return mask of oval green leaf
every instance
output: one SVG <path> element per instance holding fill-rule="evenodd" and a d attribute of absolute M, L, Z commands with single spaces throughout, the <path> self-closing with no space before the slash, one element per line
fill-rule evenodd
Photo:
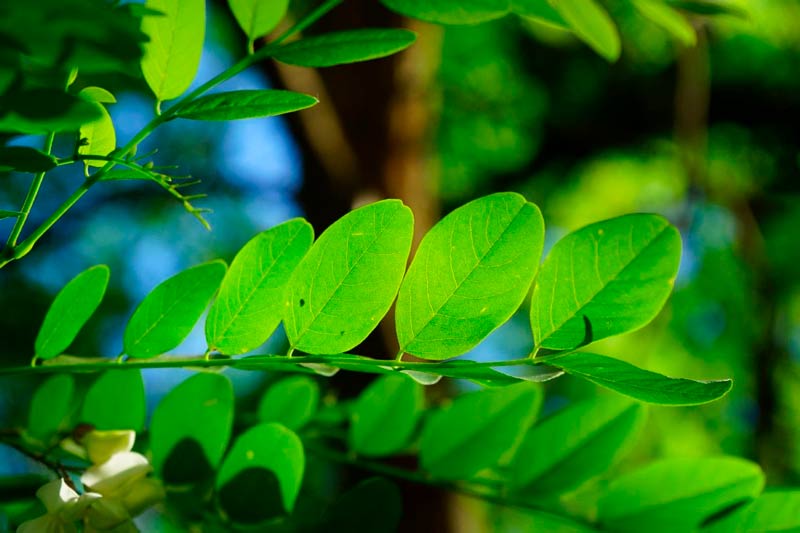
<path fill-rule="evenodd" d="M 80 422 L 90 424 L 100 430 L 128 430 L 141 431 L 144 426 L 146 411 L 145 391 L 142 376 L 140 370 L 110 370 L 100 375 L 88 390 L 85 396 L 80 417 Z"/>
<path fill-rule="evenodd" d="M 252 494 L 239 494 L 239 498 L 252 499 L 252 505 L 264 505 L 272 498 L 278 497 L 285 513 L 291 513 L 301 486 L 305 464 L 305 457 L 302 443 L 297 435 L 282 425 L 273 422 L 252 427 L 237 439 L 222 465 L 217 476 L 216 485 L 218 491 L 223 492 L 226 485 L 243 472 L 252 469 L 262 469 L 272 473 L 277 478 L 279 494 L 272 494 L 264 487 Z M 263 519 L 275 518 L 266 515 Z"/>
<path fill-rule="evenodd" d="M 400 374 L 382 376 L 374 381 L 360 395 L 352 412 L 352 423 L 350 429 L 350 443 L 354 451 L 360 454 L 371 456 L 384 456 L 402 450 L 408 443 L 415 430 L 418 419 L 424 407 L 424 394 L 421 386 L 410 377 Z"/>
<path fill-rule="evenodd" d="M 227 0 L 236 20 L 250 41 L 266 35 L 278 25 L 288 10 L 289 0 Z"/>
<path fill-rule="evenodd" d="M 459 25 L 466 24 L 475 24 L 499 18 L 509 13 L 509 0 L 382 0 L 383 4 L 400 14 L 434 23 Z"/>
<path fill-rule="evenodd" d="M 594 0 L 552 0 L 553 6 L 567 23 L 577 36 L 608 61 L 616 61 L 619 57 L 621 49 L 620 38 L 615 24 L 604 8 Z"/>
<path fill-rule="evenodd" d="M 299 430 L 312 418 L 316 411 L 319 403 L 320 391 L 316 381 L 303 375 L 284 378 L 270 386 L 263 396 L 258 406 L 257 417 L 260 422 L 274 422 L 279 423 L 294 431 Z"/>
<path fill-rule="evenodd" d="M 639 368 L 629 363 L 601 355 L 581 352 L 544 358 L 546 364 L 562 369 L 569 374 L 577 376 L 614 391 L 644 402 L 658 405 L 681 406 L 698 405 L 718 400 L 727 394 L 732 387 L 732 380 L 697 381 L 683 378 L 673 378 Z"/>
<path fill-rule="evenodd" d="M 70 375 L 60 374 L 49 378 L 38 387 L 32 398 L 29 414 L 27 432 L 29 436 L 47 445 L 57 435 L 60 430 L 64 429 L 73 409 L 72 401 L 74 392 L 74 380 Z"/>
<path fill-rule="evenodd" d="M 233 388 L 229 379 L 221 374 L 201 373 L 192 376 L 170 391 L 160 402 L 153 413 L 150 428 L 150 445 L 152 453 L 152 463 L 156 472 L 163 477 L 164 468 L 177 446 L 186 440 L 192 440 L 198 445 L 208 466 L 213 469 L 219 464 L 227 447 L 232 431 L 234 404 Z"/>
<path fill-rule="evenodd" d="M 285 63 L 308 67 L 326 67 L 375 59 L 385 57 L 401 51 L 410 46 L 416 40 L 416 34 L 412 31 L 401 29 L 362 29 L 338 32 L 305 38 L 281 47 L 273 54 L 274 58 Z"/>
<path fill-rule="evenodd" d="M 706 458 L 671 458 L 655 462 L 613 481 L 601 496 L 598 505 L 598 521 L 610 530 L 622 532 L 640 532 L 644 523 L 648 531 L 657 532 L 692 531 L 699 527 L 707 518 L 722 510 L 757 496 L 764 486 L 764 475 L 758 465 L 740 458 L 722 456 Z"/>
<path fill-rule="evenodd" d="M 455 210 L 434 226 L 423 239 L 399 292 L 396 313 L 396 327 L 401 350 L 426 359 L 445 359 L 462 354 L 473 347 L 510 318 L 522 302 L 529 289 L 537 270 L 544 241 L 544 224 L 539 209 L 517 193 L 497 193 L 473 201 Z"/>
<path fill-rule="evenodd" d="M 582 483 L 604 473 L 625 454 L 641 429 L 646 415 L 644 406 L 615 396 L 593 399 L 579 403 L 558 412 L 534 426 L 525 436 L 508 469 L 510 486 L 517 490 L 524 490 L 527 494 L 556 495 L 577 487 Z"/>
<path fill-rule="evenodd" d="M 452 404 L 435 413 L 427 421 L 422 433 L 420 448 L 420 459 L 422 467 L 436 477 L 451 480 L 461 480 L 469 478 L 481 470 L 495 465 L 505 456 L 513 454 L 538 413 L 542 398 L 541 389 L 535 384 L 522 383 L 514 385 L 465 394 L 455 399 Z"/>
<path fill-rule="evenodd" d="M 205 27 L 205 0 L 146 0 L 145 8 L 162 13 L 158 15 L 147 15 L 143 18 L 142 30 L 150 39 L 144 46 L 145 52 L 141 62 L 142 71 L 149 86 L 159 101 L 173 99 L 184 93 L 195 77 L 198 67 L 203 46 Z"/>
<path fill-rule="evenodd" d="M 752 532 L 771 533 L 797 533 L 800 529 L 800 491 L 773 491 L 764 493 L 754 500 L 719 519 L 701 530 L 705 533 L 748 533 Z"/>
<path fill-rule="evenodd" d="M 512 0 L 512 11 L 516 14 L 521 16 L 529 20 L 543 25 L 552 28 L 564 31 L 571 31 L 568 24 L 553 6 L 549 0 Z"/>
<path fill-rule="evenodd" d="M 293 347 L 308 353 L 329 354 L 344 352 L 354 347 L 364 340 L 388 311 L 395 297 L 404 273 L 413 234 L 413 214 L 400 200 L 384 200 L 354 210 L 335 222 L 321 235 L 295 271 L 290 284 L 289 297 L 284 317 L 287 335 Z"/>
<path fill-rule="evenodd" d="M 82 155 L 92 154 L 105 156 L 111 153 L 116 147 L 116 138 L 114 124 L 107 110 L 96 98 L 106 101 L 110 100 L 115 101 L 113 95 L 98 87 L 86 87 L 78 95 L 91 102 L 97 107 L 100 114 L 100 118 L 80 126 L 79 133 L 78 153 Z M 101 160 L 86 160 L 85 164 L 89 166 L 102 167 L 106 165 L 107 161 Z"/>
<path fill-rule="evenodd" d="M 226 270 L 226 264 L 221 261 L 212 261 L 188 269 L 164 281 L 145 297 L 136 309 L 126 327 L 123 338 L 124 350 L 128 356 L 138 358 L 148 358 L 162 354 L 176 347 L 187 337 L 207 306 L 219 287 Z"/>
<path fill-rule="evenodd" d="M 206 338 L 210 348 L 227 355 L 238 355 L 256 348 L 265 342 L 275 330 L 280 322 L 286 300 L 287 285 L 292 273 L 313 242 L 313 228 L 303 219 L 293 219 L 255 236 L 238 252 L 222 282 L 219 293 L 211 307 L 205 325 Z"/>
<path fill-rule="evenodd" d="M 531 322 L 536 346 L 553 349 L 573 349 L 601 339 L 643 327 L 658 314 L 670 294 L 680 261 L 681 242 L 677 230 L 662 217 L 648 214 L 633 214 L 595 223 L 573 232 L 556 243 L 542 265 L 535 284 L 531 304 Z"/>
<path fill-rule="evenodd" d="M 178 109 L 176 116 L 187 119 L 213 121 L 222 121 L 275 116 L 308 108 L 318 103 L 317 99 L 311 96 L 291 91 L 271 89 L 267 90 L 242 90 L 219 93 L 204 96 L 192 101 Z"/>
<path fill-rule="evenodd" d="M 697 33 L 693 25 L 688 21 L 686 17 L 671 7 L 660 0 L 633 0 L 633 4 L 639 13 L 666 31 L 686 46 L 694 46 L 697 41 Z"/>
<path fill-rule="evenodd" d="M 110 273 L 107 265 L 97 265 L 86 270 L 79 274 L 64 286 L 58 294 L 49 308 L 35 342 L 35 352 L 37 357 L 41 359 L 50 359 L 62 353 L 68 348 L 82 328 L 100 304 L 104 296 L 108 284 Z"/>
<path fill-rule="evenodd" d="M 7 146 L 5 147 L 0 147 L 0 171 L 13 171 L 34 173 L 45 172 L 57 166 L 57 160 L 52 156 L 34 148 L 19 146 Z"/>

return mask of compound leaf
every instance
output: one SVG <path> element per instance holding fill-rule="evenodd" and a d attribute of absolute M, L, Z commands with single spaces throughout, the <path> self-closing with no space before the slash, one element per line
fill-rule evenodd
<path fill-rule="evenodd" d="M 236 20 L 250 41 L 252 41 L 267 34 L 277 26 L 286 14 L 290 0 L 229 0 L 228 2 Z"/>
<path fill-rule="evenodd" d="M 79 130 L 79 140 L 78 153 L 84 155 L 88 154 L 101 155 L 109 155 L 116 147 L 116 138 L 114 125 L 110 115 L 101 101 L 115 101 L 114 97 L 107 91 L 98 87 L 88 87 L 79 92 L 80 96 L 93 103 L 98 109 L 100 118 L 82 125 Z M 103 160 L 85 160 L 85 164 L 89 166 L 101 167 L 105 166 L 107 162 Z"/>
<path fill-rule="evenodd" d="M 320 391 L 316 381 L 306 376 L 299 375 L 285 378 L 271 385 L 267 390 L 260 401 L 257 413 L 260 422 L 277 422 L 294 431 L 304 426 L 312 417 L 316 411 L 319 403 Z"/>
<path fill-rule="evenodd" d="M 509 0 L 381 0 L 387 7 L 401 14 L 430 22 L 445 24 L 474 24 L 502 17 L 509 12 Z"/>
<path fill-rule="evenodd" d="M 317 99 L 308 95 L 291 91 L 267 89 L 269 90 L 241 90 L 211 94 L 198 98 L 179 108 L 176 114 L 179 118 L 210 121 L 223 121 L 267 117 L 279 115 L 308 108 L 318 103 Z"/>
<path fill-rule="evenodd" d="M 362 29 L 338 32 L 305 38 L 281 47 L 273 54 L 274 58 L 285 63 L 308 67 L 326 67 L 375 59 L 385 57 L 403 50 L 412 44 L 416 38 L 416 33 L 403 29 Z"/>
<path fill-rule="evenodd" d="M 46 444 L 61 430 L 72 411 L 72 402 L 75 386 L 73 378 L 66 374 L 59 374 L 49 378 L 38 387 L 32 398 L 29 415 L 27 433 L 32 437 Z"/>
<path fill-rule="evenodd" d="M 105 372 L 98 377 L 88 390 L 84 400 L 79 422 L 91 424 L 100 430 L 129 430 L 140 431 L 144 426 L 146 411 L 145 391 L 142 376 L 140 370 L 111 370 Z"/>

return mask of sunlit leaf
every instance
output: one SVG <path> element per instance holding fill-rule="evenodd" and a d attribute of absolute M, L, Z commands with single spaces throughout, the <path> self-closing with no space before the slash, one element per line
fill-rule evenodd
<path fill-rule="evenodd" d="M 313 240 L 313 228 L 303 219 L 292 219 L 254 237 L 238 252 L 222 282 L 219 293 L 211 307 L 205 325 L 206 337 L 209 347 L 229 356 L 244 353 L 262 345 L 276 329 L 281 319 L 286 300 L 287 286 L 290 276 L 310 247 Z"/>
<path fill-rule="evenodd" d="M 707 518 L 724 509 L 757 496 L 764 486 L 764 475 L 757 464 L 736 457 L 711 457 L 707 458 L 673 458 L 661 460 L 614 480 L 602 494 L 598 503 L 598 518 L 600 523 L 610 530 L 622 532 L 641 532 L 643 524 L 647 524 L 647 531 L 658 532 L 692 531 L 699 527 Z"/>
<path fill-rule="evenodd" d="M 175 116 L 187 119 L 213 121 L 223 121 L 275 116 L 308 108 L 318 103 L 317 99 L 311 96 L 291 91 L 271 89 L 267 90 L 242 90 L 219 93 L 203 96 L 180 108 Z"/>
<path fill-rule="evenodd" d="M 512 0 L 512 8 L 513 12 L 527 19 L 544 25 L 548 27 L 566 31 L 571 31 L 568 24 L 548 0 Z"/>
<path fill-rule="evenodd" d="M 72 400 L 74 391 L 74 379 L 68 374 L 59 374 L 49 378 L 38 387 L 31 401 L 27 431 L 28 435 L 42 442 L 46 443 L 61 430 L 66 429 L 64 426 L 73 410 Z"/>
<path fill-rule="evenodd" d="M 383 4 L 395 11 L 404 15 L 431 22 L 446 24 L 474 24 L 502 17 L 509 12 L 509 0 L 382 0 Z"/>
<path fill-rule="evenodd" d="M 444 359 L 462 354 L 476 345 L 495 329 L 509 319 L 519 306 L 527 293 L 537 270 L 544 241 L 544 225 L 539 209 L 517 193 L 497 193 L 473 201 L 455 210 L 434 226 L 423 239 L 399 292 L 396 313 L 396 327 L 401 350 L 426 359 Z"/>
<path fill-rule="evenodd" d="M 364 340 L 388 311 L 400 285 L 410 249 L 413 230 L 413 214 L 400 200 L 385 200 L 356 209 L 335 222 L 321 235 L 295 271 L 290 284 L 289 298 L 284 318 L 288 337 L 294 348 L 310 353 L 342 353 L 354 347 Z"/>
<path fill-rule="evenodd" d="M 151 40 L 145 44 L 145 53 L 141 63 L 143 74 L 149 86 L 159 101 L 172 99 L 181 95 L 190 85 L 196 75 L 203 46 L 205 27 L 205 0 L 146 0 L 145 6 L 162 14 L 143 17 L 142 30 Z"/>
<path fill-rule="evenodd" d="M 100 111 L 101 117 L 80 127 L 78 135 L 80 140 L 78 149 L 78 153 L 84 155 L 90 154 L 99 155 L 109 155 L 116 147 L 116 138 L 114 124 L 107 110 L 100 102 L 105 101 L 115 101 L 114 96 L 99 87 L 88 87 L 79 92 L 80 96 L 92 102 Z M 101 167 L 106 165 L 107 161 L 101 160 L 88 160 L 84 163 L 90 166 Z"/>
<path fill-rule="evenodd" d="M 679 264 L 681 244 L 678 231 L 659 215 L 633 214 L 595 223 L 571 233 L 555 244 L 541 267 L 534 289 L 531 304 L 531 320 L 535 342 L 538 347 L 557 349 L 572 349 L 611 336 L 637 329 L 649 323 L 659 312 L 670 294 Z"/>
<path fill-rule="evenodd" d="M 86 270 L 79 274 L 66 285 L 60 291 L 49 308 L 35 342 L 35 353 L 39 359 L 50 359 L 60 354 L 69 347 L 79 332 L 95 311 L 103 299 L 108 283 L 110 275 L 108 267 L 104 265 L 97 265 Z"/>
<path fill-rule="evenodd" d="M 263 36 L 267 34 L 276 27 L 286 14 L 290 0 L 228 0 L 229 5 L 238 23 L 244 32 L 251 41 Z"/>
<path fill-rule="evenodd" d="M 619 57 L 621 48 L 620 39 L 616 26 L 611 18 L 602 6 L 594 0 L 552 0 L 552 5 L 568 24 L 575 34 L 603 57 L 610 61 L 616 61 Z"/>
<path fill-rule="evenodd" d="M 116 99 L 113 94 L 109 91 L 100 87 L 93 86 L 89 86 L 80 91 L 79 95 L 90 101 L 101 103 L 116 103 Z"/>
<path fill-rule="evenodd" d="M 748 533 L 752 532 L 769 533 L 784 533 L 800 531 L 800 491 L 792 491 L 785 490 L 765 492 L 751 502 L 716 520 L 701 530 L 705 533 Z"/>
<path fill-rule="evenodd" d="M 124 350 L 129 357 L 146 358 L 162 354 L 178 346 L 188 335 L 206 308 L 219 287 L 226 270 L 226 264 L 221 261 L 212 261 L 185 270 L 161 283 L 146 296 L 136 309 L 126 327 L 123 338 Z"/>
<path fill-rule="evenodd" d="M 535 384 L 521 383 L 506 387 L 489 389 L 459 396 L 452 403 L 434 414 L 427 420 L 423 429 L 420 447 L 420 459 L 422 467 L 436 477 L 447 479 L 467 479 L 481 470 L 495 465 L 506 455 L 513 454 L 540 409 L 542 396 L 540 388 Z"/>
<path fill-rule="evenodd" d="M 20 172 L 28 172 L 32 173 L 45 172 L 55 167 L 57 164 L 55 157 L 33 148 L 18 146 L 9 146 L 5 147 L 0 147 L 0 172 L 5 171 L 14 170 Z"/>
<path fill-rule="evenodd" d="M 681 14 L 661 0 L 633 0 L 633 4 L 642 15 L 666 31 L 671 35 L 687 46 L 694 46 L 697 41 L 697 32 L 690 22 Z"/>
<path fill-rule="evenodd" d="M 318 407 L 320 392 L 316 381 L 306 376 L 292 376 L 280 380 L 268 387 L 259 404 L 257 414 L 259 421 L 264 422 L 277 422 L 294 431 L 300 429 L 312 418 Z"/>
<path fill-rule="evenodd" d="M 363 455 L 376 456 L 388 455 L 403 449 L 408 443 L 414 431 L 419 417 L 424 406 L 423 388 L 411 378 L 401 374 L 383 376 L 373 381 L 368 388 L 363 391 L 355 405 L 352 414 L 352 422 L 350 430 L 350 442 L 354 451 Z"/>
<path fill-rule="evenodd" d="M 310 67 L 326 67 L 343 64 L 365 61 L 388 56 L 403 50 L 412 44 L 416 38 L 416 33 L 402 29 L 360 29 L 326 34 L 317 36 L 308 37 L 281 47 L 273 54 L 274 58 L 289 64 Z"/>
<path fill-rule="evenodd" d="M 101 374 L 88 390 L 84 399 L 79 422 L 90 424 L 101 430 L 127 429 L 139 432 L 144 426 L 146 412 L 145 391 L 141 373 L 137 370 L 111 370 Z"/>

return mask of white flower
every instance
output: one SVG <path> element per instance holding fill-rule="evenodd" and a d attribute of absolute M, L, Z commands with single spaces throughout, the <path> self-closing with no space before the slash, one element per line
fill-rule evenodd
<path fill-rule="evenodd" d="M 93 430 L 82 435 L 78 441 L 67 437 L 61 444 L 63 449 L 77 456 L 90 461 L 94 464 L 104 463 L 114 454 L 131 450 L 135 441 L 135 432 L 131 430 L 111 430 L 107 431 Z"/>
<path fill-rule="evenodd" d="M 16 533 L 71 533 L 79 531 L 74 522 L 81 518 L 87 508 L 101 497 L 99 494 L 89 492 L 79 496 L 63 479 L 59 478 L 46 484 L 39 489 L 36 494 L 45 506 L 47 513 L 40 517 L 25 522 L 19 526 Z"/>

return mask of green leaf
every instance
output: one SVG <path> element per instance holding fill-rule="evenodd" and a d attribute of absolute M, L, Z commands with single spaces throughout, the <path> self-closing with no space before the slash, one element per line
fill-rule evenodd
<path fill-rule="evenodd" d="M 124 350 L 128 356 L 136 358 L 147 358 L 162 354 L 178 346 L 189 334 L 216 292 L 226 271 L 226 264 L 221 261 L 212 261 L 188 269 L 164 281 L 145 297 L 136 309 L 126 327 L 123 338 Z"/>
<path fill-rule="evenodd" d="M 99 118 L 99 112 L 93 104 L 79 97 L 60 90 L 40 88 L 19 91 L 8 97 L 5 103 L 6 108 L 11 111 L 4 116 L 0 115 L 0 131 L 8 131 L 35 134 L 43 134 L 51 132 L 76 131 L 81 125 Z"/>
<path fill-rule="evenodd" d="M 382 0 L 383 4 L 389 8 L 403 15 L 435 23 L 459 25 L 464 24 L 474 24 L 502 17 L 509 13 L 509 0 Z"/>
<path fill-rule="evenodd" d="M 163 477 L 164 469 L 176 446 L 188 439 L 195 441 L 201 449 L 203 458 L 212 469 L 218 465 L 222 458 L 231 435 L 233 420 L 234 400 L 232 384 L 228 378 L 220 374 L 198 373 L 184 381 L 170 391 L 160 402 L 153 413 L 150 428 L 150 443 L 152 454 L 152 463 L 156 472 Z"/>
<path fill-rule="evenodd" d="M 79 141 L 78 153 L 82 155 L 92 154 L 97 155 L 109 155 L 116 147 L 116 138 L 114 124 L 107 110 L 96 98 L 106 101 L 115 101 L 114 96 L 99 87 L 88 87 L 79 92 L 80 96 L 92 102 L 98 109 L 101 116 L 97 119 L 81 126 L 79 130 Z M 107 162 L 103 160 L 86 160 L 85 164 L 89 166 L 101 167 L 105 166 Z"/>
<path fill-rule="evenodd" d="M 112 93 L 107 90 L 100 87 L 93 86 L 89 86 L 80 91 L 79 95 L 89 101 L 101 103 L 116 103 L 116 99 Z"/>
<path fill-rule="evenodd" d="M 41 359 L 50 359 L 64 352 L 70 345 L 102 301 L 108 284 L 110 273 L 107 265 L 96 265 L 82 272 L 65 285 L 57 295 L 47 312 L 44 321 L 35 341 L 35 352 L 37 357 Z"/>
<path fill-rule="evenodd" d="M 594 0 L 552 0 L 553 7 L 569 25 L 576 35 L 602 56 L 611 62 L 616 61 L 619 57 L 621 49 L 620 38 L 616 26 L 611 18 L 602 6 Z"/>
<path fill-rule="evenodd" d="M 708 16 L 715 16 L 726 15 L 746 19 L 750 16 L 748 11 L 741 5 L 723 0 L 668 0 L 668 3 L 674 7 L 694 14 Z"/>
<path fill-rule="evenodd" d="M 53 156 L 36 149 L 28 147 L 14 146 L 8 146 L 6 147 L 0 147 L 0 171 L 5 171 L 14 170 L 20 172 L 25 172 L 34 173 L 45 172 L 57 166 L 57 161 Z"/>
<path fill-rule="evenodd" d="M 385 57 L 401 51 L 410 46 L 415 40 L 417 36 L 414 32 L 402 29 L 360 29 L 326 34 L 302 39 L 281 47 L 273 54 L 274 58 L 285 63 L 308 67 L 324 67 L 364 61 Z"/>
<path fill-rule="evenodd" d="M 22 215 L 22 213 L 18 211 L 0 210 L 0 219 L 11 218 L 15 218 L 21 215 Z"/>
<path fill-rule="evenodd" d="M 390 481 L 383 478 L 371 478 L 363 481 L 337 498 L 326 510 L 321 531 L 357 533 L 372 533 L 380 531 L 392 532 L 397 530 L 402 514 L 402 500 L 400 491 L 396 485 Z"/>
<path fill-rule="evenodd" d="M 227 0 L 236 20 L 250 41 L 266 35 L 276 27 L 286 14 L 290 0 Z"/>
<path fill-rule="evenodd" d="M 144 16 L 141 30 L 151 39 L 145 45 L 145 53 L 141 63 L 143 74 L 149 86 L 159 101 L 173 99 L 181 95 L 190 85 L 196 75 L 203 46 L 205 27 L 205 0 L 146 0 L 145 7 L 163 14 Z"/>
<path fill-rule="evenodd" d="M 643 327 L 658 314 L 670 294 L 679 265 L 681 243 L 678 231 L 659 215 L 633 214 L 595 223 L 571 233 L 556 243 L 541 267 L 534 289 L 531 304 L 531 321 L 536 346 L 553 349 L 573 349 L 601 339 Z"/>
<path fill-rule="evenodd" d="M 74 392 L 74 379 L 68 374 L 59 374 L 49 378 L 38 387 L 32 398 L 28 421 L 27 434 L 33 438 L 46 444 L 63 429 L 72 411 L 72 400 Z"/>
<path fill-rule="evenodd" d="M 319 238 L 294 272 L 290 285 L 289 298 L 284 317 L 287 335 L 293 347 L 308 353 L 331 354 L 345 352 L 363 341 L 388 311 L 400 285 L 410 249 L 413 231 L 413 214 L 400 200 L 384 200 L 354 210 L 331 225 Z"/>
<path fill-rule="evenodd" d="M 259 404 L 257 415 L 260 422 L 277 422 L 294 431 L 299 430 L 312 418 L 316 411 L 319 403 L 320 391 L 316 381 L 303 375 L 284 378 L 270 386 L 263 396 Z"/>
<path fill-rule="evenodd" d="M 696 45 L 697 39 L 697 32 L 690 22 L 680 13 L 660 0 L 633 0 L 633 4 L 638 11 L 645 17 L 666 31 L 686 46 L 692 46 Z"/>
<path fill-rule="evenodd" d="M 422 433 L 420 448 L 420 459 L 422 467 L 436 477 L 444 479 L 457 480 L 467 479 L 483 469 L 494 466 L 505 456 L 513 454 L 538 412 L 541 404 L 542 396 L 540 388 L 527 382 L 514 385 L 465 394 L 456 398 L 453 403 L 434 414 L 427 421 Z"/>
<path fill-rule="evenodd" d="M 722 456 L 707 458 L 674 458 L 662 460 L 648 465 L 613 481 L 602 495 L 598 503 L 598 519 L 601 524 L 611 530 L 622 532 L 641 532 L 643 524 L 647 524 L 647 531 L 656 533 L 695 530 L 709 517 L 722 510 L 757 496 L 764 486 L 764 475 L 758 465 L 740 458 Z"/>
<path fill-rule="evenodd" d="M 546 364 L 562 369 L 572 375 L 578 376 L 601 386 L 641 401 L 653 404 L 677 406 L 699 405 L 717 400 L 726 395 L 732 387 L 732 380 L 697 381 L 683 378 L 673 378 L 639 368 L 626 362 L 601 355 L 581 352 L 545 358 Z"/>
<path fill-rule="evenodd" d="M 643 426 L 646 414 L 643 406 L 614 396 L 588 400 L 562 410 L 534 426 L 526 435 L 508 469 L 509 483 L 514 489 L 544 495 L 556 495 L 577 487 L 583 482 L 604 473 L 624 455 Z"/>
<path fill-rule="evenodd" d="M 534 22 L 541 24 L 548 27 L 564 31 L 571 31 L 569 26 L 560 14 L 551 4 L 549 0 L 512 0 L 512 11 L 516 14 Z"/>
<path fill-rule="evenodd" d="M 800 491 L 772 491 L 763 493 L 753 501 L 714 521 L 701 530 L 705 533 L 747 533 L 751 532 L 772 533 L 800 532 Z"/>
<path fill-rule="evenodd" d="M 476 345 L 495 329 L 509 319 L 520 305 L 528 291 L 537 270 L 544 241 L 544 225 L 539 209 L 517 193 L 497 193 L 473 201 L 455 210 L 434 226 L 423 239 L 399 292 L 396 313 L 396 327 L 401 350 L 426 359 L 444 359 L 462 354 Z"/>
<path fill-rule="evenodd" d="M 242 90 L 219 93 L 204 96 L 190 102 L 178 110 L 176 116 L 180 118 L 211 121 L 222 121 L 266 117 L 275 116 L 308 108 L 318 103 L 317 99 L 311 96 L 291 91 L 271 90 Z"/>
<path fill-rule="evenodd" d="M 292 219 L 254 237 L 238 252 L 222 282 L 219 293 L 210 310 L 205 325 L 206 338 L 210 348 L 227 355 L 241 354 L 256 348 L 265 342 L 275 330 L 280 322 L 286 301 L 287 285 L 292 273 L 311 246 L 313 239 L 313 229 L 304 219 Z"/>
<path fill-rule="evenodd" d="M 375 380 L 361 394 L 353 409 L 349 440 L 354 451 L 362 455 L 375 456 L 389 455 L 403 449 L 408 443 L 415 430 L 418 419 L 424 407 L 424 397 L 422 387 L 411 378 L 401 374 L 383 376 Z"/>
<path fill-rule="evenodd" d="M 303 446 L 297 435 L 280 424 L 268 423 L 252 427 L 237 439 L 222 465 L 219 471 L 216 483 L 217 490 L 223 492 L 226 484 L 230 482 L 238 475 L 247 470 L 254 469 L 262 469 L 272 473 L 277 479 L 280 494 L 273 494 L 263 489 L 253 494 L 243 494 L 239 492 L 239 498 L 251 499 L 251 505 L 266 505 L 277 496 L 285 513 L 291 513 L 301 486 L 305 462 Z M 265 516 L 261 519 L 274 518 L 271 516 Z"/>
<path fill-rule="evenodd" d="M 111 370 L 103 373 L 89 388 L 84 399 L 80 418 L 80 422 L 90 424 L 101 430 L 129 429 L 139 432 L 144 426 L 146 411 L 145 390 L 140 370 Z"/>

